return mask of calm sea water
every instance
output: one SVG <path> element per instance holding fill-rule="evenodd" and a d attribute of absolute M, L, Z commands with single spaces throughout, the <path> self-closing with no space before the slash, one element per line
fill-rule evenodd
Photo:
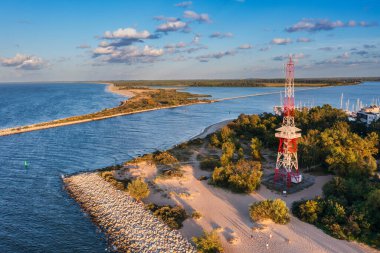
<path fill-rule="evenodd" d="M 270 95 L 170 109 L 120 117 L 89 123 L 1 137 L 0 142 L 0 205 L 1 209 L 0 222 L 0 252 L 104 252 L 106 248 L 105 240 L 88 218 L 85 217 L 76 203 L 70 199 L 62 187 L 61 175 L 81 171 L 89 171 L 123 161 L 135 156 L 159 149 L 166 149 L 199 133 L 208 126 L 223 120 L 237 117 L 241 113 L 258 113 L 271 110 L 279 102 L 279 94 Z M 0 128 L 26 124 L 90 112 L 117 105 L 122 98 L 104 91 L 104 85 L 82 84 L 0 84 Z M 329 88 L 296 92 L 296 99 L 317 104 L 329 103 L 339 107 L 341 93 L 353 103 L 358 97 L 368 104 L 375 98 L 380 98 L 380 83 L 366 83 L 361 85 Z M 283 90 L 280 88 L 197 88 L 184 89 L 191 92 L 210 94 L 217 98 Z M 28 161 L 30 167 L 24 168 L 24 161 Z"/>

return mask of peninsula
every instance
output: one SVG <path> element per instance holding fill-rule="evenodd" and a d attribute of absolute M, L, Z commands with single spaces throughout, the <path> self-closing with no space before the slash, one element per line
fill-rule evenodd
<path fill-rule="evenodd" d="M 106 108 L 101 111 L 93 113 L 60 119 L 23 126 L 4 129 L 0 129 L 0 136 L 10 135 L 39 130 L 76 124 L 106 119 L 114 117 L 145 112 L 191 105 L 193 104 L 210 103 L 215 102 L 215 100 L 206 99 L 210 95 L 190 94 L 192 93 L 178 91 L 174 89 L 162 89 L 123 87 L 115 87 L 111 84 L 107 84 L 112 86 L 108 90 L 130 97 L 129 99 L 121 102 L 119 106 L 112 108 Z"/>

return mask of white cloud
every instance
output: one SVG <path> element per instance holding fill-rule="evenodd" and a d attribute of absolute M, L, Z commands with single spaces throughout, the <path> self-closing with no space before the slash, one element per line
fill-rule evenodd
<path fill-rule="evenodd" d="M 79 49 L 86 49 L 91 48 L 91 46 L 87 44 L 82 44 L 76 47 Z"/>
<path fill-rule="evenodd" d="M 47 64 L 42 58 L 35 56 L 29 56 L 17 53 L 14 57 L 8 58 L 0 58 L 0 61 L 3 66 L 8 67 L 16 67 L 16 69 L 31 70 L 36 70 L 44 68 Z"/>
<path fill-rule="evenodd" d="M 168 32 L 173 31 L 184 30 L 187 26 L 186 22 L 180 21 L 169 22 L 171 21 L 167 22 L 158 26 L 156 30 L 160 32 Z"/>
<path fill-rule="evenodd" d="M 201 62 L 207 62 L 211 59 L 218 59 L 222 58 L 226 56 L 232 56 L 236 54 L 236 51 L 234 50 L 226 50 L 228 51 L 224 51 L 213 53 L 202 55 L 201 55 L 195 58 L 197 59 Z"/>
<path fill-rule="evenodd" d="M 93 50 L 94 54 L 98 55 L 111 54 L 114 52 L 115 48 L 112 46 L 109 46 L 105 47 L 97 47 L 94 51 Z"/>
<path fill-rule="evenodd" d="M 271 42 L 272 44 L 279 45 L 285 45 L 293 42 L 292 41 L 290 38 L 274 38 Z"/>
<path fill-rule="evenodd" d="M 164 54 L 164 50 L 145 45 L 143 48 L 141 48 L 134 46 L 127 46 L 122 48 L 118 48 L 110 46 L 105 48 L 101 47 L 96 48 L 93 52 L 93 58 L 99 58 L 102 62 L 115 63 L 124 63 L 128 64 L 137 63 L 151 63 L 157 60 L 156 59 Z"/>
<path fill-rule="evenodd" d="M 192 5 L 192 1 L 185 1 L 175 4 L 176 7 L 184 7 L 184 8 L 188 7 Z"/>
<path fill-rule="evenodd" d="M 299 53 L 291 55 L 293 59 L 297 60 L 307 58 L 311 55 L 306 55 L 303 53 Z M 279 55 L 281 56 L 276 56 L 272 58 L 272 60 L 277 61 L 284 61 L 288 59 L 290 55 Z"/>
<path fill-rule="evenodd" d="M 229 38 L 233 37 L 233 34 L 231 32 L 223 33 L 219 32 L 215 32 L 213 33 L 208 37 L 213 38 L 218 38 L 220 39 L 225 38 Z"/>
<path fill-rule="evenodd" d="M 172 17 L 160 16 L 156 16 L 152 19 L 159 21 L 168 21 L 172 22 L 180 20 L 178 19 L 180 18 Z"/>
<path fill-rule="evenodd" d="M 183 48 L 187 46 L 188 45 L 184 42 L 179 42 L 176 44 L 169 44 L 164 47 L 167 49 L 172 49 Z"/>
<path fill-rule="evenodd" d="M 239 46 L 238 49 L 251 49 L 253 46 L 250 44 L 243 44 Z"/>
<path fill-rule="evenodd" d="M 301 20 L 295 24 L 285 29 L 285 31 L 290 32 L 294 32 L 303 31 L 312 32 L 325 31 L 332 30 L 336 28 L 349 27 L 354 27 L 358 26 L 365 27 L 375 26 L 378 24 L 374 22 L 370 23 L 363 21 L 357 22 L 353 20 L 351 20 L 345 23 L 340 20 L 335 21 L 331 21 L 327 19 L 303 19 Z"/>
<path fill-rule="evenodd" d="M 104 34 L 104 38 L 109 39 L 145 39 L 149 38 L 150 34 L 147 30 L 146 30 L 139 32 L 136 29 L 132 28 L 120 28 L 115 31 L 111 32 L 112 31 L 106 31 Z"/>
<path fill-rule="evenodd" d="M 193 37 L 192 43 L 197 44 L 200 42 L 200 37 L 202 37 L 198 34 L 195 34 L 194 39 Z"/>
<path fill-rule="evenodd" d="M 193 11 L 192 11 L 189 10 L 184 12 L 184 17 L 190 19 L 197 21 L 201 23 L 209 23 L 212 21 L 207 13 L 203 13 L 199 14 Z"/>
<path fill-rule="evenodd" d="M 163 49 L 156 49 L 147 45 L 145 45 L 143 50 L 141 54 L 141 56 L 153 56 L 155 57 L 163 55 Z"/>
<path fill-rule="evenodd" d="M 309 38 L 303 37 L 300 38 L 299 39 L 298 37 L 297 42 L 302 43 L 307 43 L 313 41 Z"/>

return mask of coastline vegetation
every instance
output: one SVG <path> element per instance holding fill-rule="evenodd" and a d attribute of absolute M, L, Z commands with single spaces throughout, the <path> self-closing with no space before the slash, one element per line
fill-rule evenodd
<path fill-rule="evenodd" d="M 183 223 L 188 217 L 185 210 L 180 206 L 174 206 L 166 205 L 162 206 L 152 203 L 145 205 L 146 209 L 150 210 L 152 213 L 166 224 L 172 229 L 179 229 L 183 227 Z"/>
<path fill-rule="evenodd" d="M 139 201 L 149 196 L 150 192 L 149 186 L 148 185 L 143 179 L 139 178 L 138 178 L 134 180 L 132 180 L 129 184 L 128 182 L 127 190 L 130 196 Z"/>
<path fill-rule="evenodd" d="M 217 233 L 217 231 L 213 230 L 210 232 L 204 231 L 202 235 L 199 237 L 193 237 L 192 239 L 195 244 L 197 249 L 199 253 L 223 253 L 224 251 L 219 237 Z"/>
<path fill-rule="evenodd" d="M 275 199 L 273 200 L 266 200 L 254 203 L 250 206 L 249 211 L 250 216 L 252 220 L 252 221 L 256 222 L 261 221 L 267 219 L 269 219 L 276 223 L 281 224 L 286 224 L 290 221 L 289 210 L 286 205 L 286 204 L 283 200 L 279 199 Z"/>
<path fill-rule="evenodd" d="M 124 87 L 159 86 L 179 86 L 202 87 L 283 87 L 283 79 L 279 78 L 271 79 L 257 79 L 215 79 L 181 80 L 116 80 L 110 81 L 117 86 Z M 358 84 L 365 81 L 379 81 L 380 77 L 362 77 L 358 78 L 297 78 L 295 81 L 295 85 L 301 87 L 314 87 L 329 86 L 352 85 Z"/>

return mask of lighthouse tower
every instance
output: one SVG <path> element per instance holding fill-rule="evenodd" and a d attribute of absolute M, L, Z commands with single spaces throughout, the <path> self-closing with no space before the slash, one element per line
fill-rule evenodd
<path fill-rule="evenodd" d="M 286 183 L 288 188 L 293 183 L 298 183 L 302 181 L 302 176 L 298 170 L 297 145 L 297 139 L 301 137 L 300 128 L 295 127 L 294 84 L 294 63 L 290 57 L 285 69 L 286 73 L 285 90 L 283 104 L 283 119 L 282 126 L 276 130 L 275 137 L 279 138 L 279 142 L 277 158 L 274 179 L 275 185 L 280 180 Z"/>

